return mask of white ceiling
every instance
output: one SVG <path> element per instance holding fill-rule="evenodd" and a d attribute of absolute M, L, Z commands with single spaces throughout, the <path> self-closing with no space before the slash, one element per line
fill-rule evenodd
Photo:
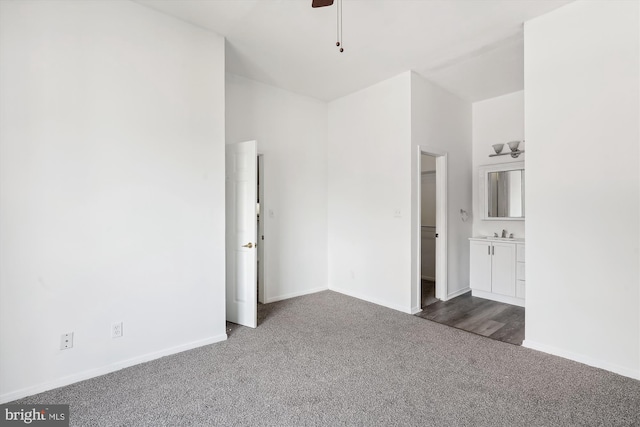
<path fill-rule="evenodd" d="M 343 0 L 343 43 L 345 52 L 339 53 L 336 45 L 336 6 L 312 9 L 310 0 L 135 0 L 139 3 L 218 33 L 227 39 L 226 67 L 228 72 L 327 101 L 343 96 L 408 70 L 413 70 L 454 93 L 473 102 L 523 89 L 523 50 L 522 23 L 570 2 L 570 0 Z"/>

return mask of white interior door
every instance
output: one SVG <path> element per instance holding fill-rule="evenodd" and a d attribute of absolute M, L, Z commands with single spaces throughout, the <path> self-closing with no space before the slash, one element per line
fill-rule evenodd
<path fill-rule="evenodd" d="M 256 171 L 257 167 L 256 146 L 256 141 L 250 141 L 226 145 L 226 317 L 228 321 L 253 328 L 257 327 L 257 281 L 256 248 L 257 244 L 256 215 Z"/>

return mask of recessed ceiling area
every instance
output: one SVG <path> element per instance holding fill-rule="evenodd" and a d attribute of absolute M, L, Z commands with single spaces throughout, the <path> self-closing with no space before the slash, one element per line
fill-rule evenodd
<path fill-rule="evenodd" d="M 226 67 L 228 72 L 328 102 L 409 70 L 413 70 L 464 99 L 474 102 L 523 89 L 523 22 L 567 4 L 571 0 L 457 0 L 343 0 L 343 54 L 336 49 L 336 5 L 313 9 L 310 0 L 136 0 L 141 4 L 215 32 L 226 38 Z"/>

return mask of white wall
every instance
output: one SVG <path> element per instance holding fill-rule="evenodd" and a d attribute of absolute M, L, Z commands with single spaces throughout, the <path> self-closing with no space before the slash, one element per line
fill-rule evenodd
<path fill-rule="evenodd" d="M 494 154 L 493 144 L 510 142 L 516 140 L 524 141 L 524 90 L 474 103 L 472 107 L 473 119 L 473 236 L 487 236 L 505 229 L 516 237 L 525 238 L 525 221 L 521 220 L 482 220 L 481 196 L 478 194 L 479 166 L 520 161 L 526 161 L 527 152 L 516 159 L 507 156 L 489 157 L 490 154 Z M 526 143 L 521 143 L 519 149 L 524 150 Z M 503 152 L 510 151 L 506 144 L 503 148 Z"/>
<path fill-rule="evenodd" d="M 421 155 L 421 177 L 422 181 L 421 186 L 421 225 L 435 225 L 436 219 L 436 157 L 428 155 Z"/>
<path fill-rule="evenodd" d="M 0 218 L 0 398 L 3 402 L 189 348 L 225 339 L 224 262 L 224 42 L 221 37 L 131 2 L 3 1 L 0 6 Z M 74 349 L 60 351 L 60 334 L 74 331 Z M 111 323 L 124 321 L 124 337 L 111 339 Z"/>
<path fill-rule="evenodd" d="M 420 302 L 417 285 L 420 276 L 418 239 L 420 235 L 419 230 L 419 190 L 418 146 L 425 147 L 440 153 L 447 153 L 447 184 L 448 188 L 447 213 L 447 255 L 448 261 L 447 276 L 448 280 L 447 299 L 468 289 L 469 285 L 469 244 L 467 239 L 471 237 L 472 229 L 471 221 L 461 221 L 460 209 L 471 212 L 472 204 L 471 111 L 471 104 L 465 101 L 414 73 L 411 73 L 411 159 L 412 205 L 411 241 L 412 249 L 412 286 L 411 302 L 413 311 L 419 310 Z"/>
<path fill-rule="evenodd" d="M 471 236 L 471 222 L 461 222 L 459 209 L 471 210 L 471 105 L 412 72 L 406 73 L 329 103 L 329 189 L 329 283 L 330 289 L 406 312 L 419 311 L 420 249 L 420 210 L 418 144 L 448 153 L 449 171 L 448 229 L 449 295 L 468 288 L 469 252 L 467 238 Z"/>
<path fill-rule="evenodd" d="M 526 345 L 636 378 L 640 378 L 640 137 L 639 130 L 640 114 L 639 83 L 640 14 L 638 1 L 577 1 L 525 24 L 525 129 L 527 144 L 527 276 Z"/>
<path fill-rule="evenodd" d="M 411 312 L 411 166 L 411 73 L 407 72 L 329 103 L 328 164 L 328 205 L 329 283 L 330 289 L 405 312 Z"/>
<path fill-rule="evenodd" d="M 436 230 L 435 226 L 436 222 L 436 178 L 435 173 L 427 174 L 423 173 L 421 179 L 421 244 L 420 248 L 421 258 L 421 279 L 435 280 L 436 274 Z M 428 156 L 423 156 L 423 160 L 430 157 Z"/>
<path fill-rule="evenodd" d="M 422 172 L 421 179 L 421 225 L 434 226 L 436 223 L 436 177 L 435 172 L 426 174 Z M 429 158 L 429 156 L 423 156 L 423 158 Z"/>
<path fill-rule="evenodd" d="M 265 224 L 264 256 L 265 276 L 265 302 L 271 302 L 328 288 L 327 275 L 327 104 L 323 102 L 241 77 L 227 74 L 226 83 L 227 131 L 226 142 L 231 143 L 256 139 L 258 152 L 263 155 L 265 179 L 264 183 L 265 197 L 261 207 Z"/>

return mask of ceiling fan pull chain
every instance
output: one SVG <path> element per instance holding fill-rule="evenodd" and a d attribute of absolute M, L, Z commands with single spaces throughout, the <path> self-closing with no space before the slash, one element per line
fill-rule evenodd
<path fill-rule="evenodd" d="M 339 49 L 339 52 L 344 52 L 342 36 L 343 36 L 342 15 L 342 0 L 337 0 L 336 8 L 337 16 L 336 26 L 337 34 L 337 40 L 336 45 Z M 312 0 L 312 7 L 315 8 L 330 6 L 334 4 L 334 0 Z"/>
<path fill-rule="evenodd" d="M 339 9 L 339 4 L 337 4 L 336 7 L 336 13 L 337 11 L 336 20 L 336 32 L 337 30 L 336 39 L 337 39 L 336 46 L 339 47 L 341 43 L 340 42 L 340 28 Z"/>
<path fill-rule="evenodd" d="M 340 52 L 344 52 L 343 46 L 344 48 L 344 44 L 342 41 L 342 0 L 338 0 L 338 1 L 340 8 Z"/>
<path fill-rule="evenodd" d="M 340 48 L 339 51 L 343 53 L 344 50 L 342 46 L 342 36 L 343 32 L 342 27 L 342 0 L 337 0 L 337 6 L 336 4 L 337 14 L 337 36 L 338 40 L 336 44 L 336 46 Z"/>

